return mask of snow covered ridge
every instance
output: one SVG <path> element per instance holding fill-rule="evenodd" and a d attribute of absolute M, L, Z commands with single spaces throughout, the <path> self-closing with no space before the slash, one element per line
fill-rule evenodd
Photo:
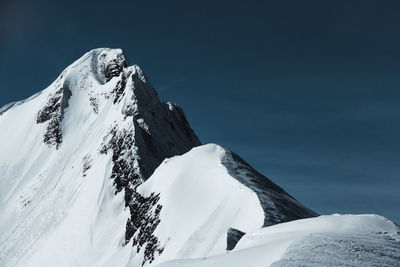
<path fill-rule="evenodd" d="M 188 123 L 182 110 L 175 104 L 162 102 L 144 73 L 137 65 L 131 65 L 121 49 L 100 48 L 90 51 L 65 69 L 55 82 L 41 92 L 26 100 L 10 104 L 0 109 L 0 266 L 155 266 L 159 264 L 198 264 L 196 258 L 208 258 L 202 264 L 240 255 L 253 245 L 243 245 L 254 235 L 259 236 L 270 246 L 283 247 L 272 243 L 273 239 L 264 233 L 287 222 L 297 229 L 301 219 L 318 216 L 253 168 L 237 155 L 215 144 L 202 145 Z M 285 257 L 297 248 L 296 241 L 285 247 L 289 252 L 274 258 L 264 250 L 258 257 L 265 267 L 271 258 L 285 262 Z M 392 238 L 386 243 L 398 251 L 395 231 L 383 230 L 380 223 L 375 230 L 388 233 L 376 235 L 376 240 Z M 322 225 L 327 222 L 318 217 L 309 221 Z M 324 242 L 325 237 L 310 243 Z M 363 233 L 363 237 L 369 238 L 369 233 Z"/>
<path fill-rule="evenodd" d="M 329 215 L 283 223 L 257 230 L 244 236 L 237 245 L 234 251 L 204 258 L 194 259 L 184 259 L 168 261 L 156 266 L 161 267 L 215 267 L 224 266 L 237 267 L 250 266 L 254 267 L 275 266 L 313 266 L 317 267 L 324 266 L 400 266 L 400 227 L 392 222 L 380 216 L 374 215 Z"/>

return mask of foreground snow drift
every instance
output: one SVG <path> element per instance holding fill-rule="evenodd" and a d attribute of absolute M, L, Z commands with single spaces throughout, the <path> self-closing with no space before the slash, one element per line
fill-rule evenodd
<path fill-rule="evenodd" d="M 293 221 L 264 228 L 245 235 L 239 242 L 233 251 L 215 256 L 191 260 L 178 260 L 162 263 L 157 267 L 216 267 L 225 266 L 236 267 L 295 266 L 400 266 L 400 227 L 387 219 L 376 215 L 331 215 Z"/>

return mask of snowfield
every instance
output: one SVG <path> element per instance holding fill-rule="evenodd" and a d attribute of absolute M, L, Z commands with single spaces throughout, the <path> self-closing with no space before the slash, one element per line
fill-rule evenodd
<path fill-rule="evenodd" d="M 241 239 L 233 251 L 212 257 L 205 257 L 197 259 L 187 259 L 171 261 L 160 264 L 158 267 L 214 267 L 221 266 L 240 267 L 244 266 L 251 267 L 280 266 L 400 266 L 400 227 L 387 219 L 376 215 L 340 215 L 336 214 L 322 216 L 314 218 L 297 220 L 260 229 L 246 235 Z"/>
<path fill-rule="evenodd" d="M 0 266 L 73 266 L 116 266 L 125 267 L 160 266 L 383 266 L 400 266 L 399 227 L 385 218 L 374 215 L 342 215 L 320 216 L 303 205 L 232 152 L 215 144 L 202 145 L 187 121 L 182 110 L 175 104 L 162 102 L 144 73 L 137 65 L 131 65 L 122 50 L 103 48 L 90 51 L 72 64 L 46 89 L 26 100 L 10 104 L 0 109 Z"/>

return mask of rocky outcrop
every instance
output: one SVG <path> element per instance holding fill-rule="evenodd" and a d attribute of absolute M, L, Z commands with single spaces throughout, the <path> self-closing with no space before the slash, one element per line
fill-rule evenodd
<path fill-rule="evenodd" d="M 51 94 L 45 106 L 38 112 L 36 122 L 39 124 L 43 123 L 48 122 L 46 131 L 43 137 L 43 142 L 49 145 L 54 145 L 58 149 L 61 144 L 63 139 L 61 126 L 65 108 L 69 107 L 68 106 L 68 101 L 72 94 L 67 85 L 63 80 L 63 73 L 55 84 L 59 88 L 52 94 Z"/>
<path fill-rule="evenodd" d="M 229 228 L 227 234 L 227 250 L 230 251 L 234 249 L 236 245 L 240 240 L 246 233 L 234 228 Z"/>
<path fill-rule="evenodd" d="M 153 234 L 160 222 L 160 213 L 163 205 L 158 204 L 160 198 L 158 194 L 153 193 L 149 196 L 145 197 L 138 193 L 135 187 L 129 206 L 131 217 L 128 221 L 126 227 L 126 234 L 125 241 L 129 242 L 132 237 L 132 244 L 136 249 L 138 254 L 143 247 L 144 251 L 144 258 L 142 264 L 143 265 L 147 262 L 151 263 L 154 261 L 156 254 L 161 254 L 164 250 L 160 243 L 158 238 Z"/>
<path fill-rule="evenodd" d="M 99 152 L 107 154 L 110 151 L 112 155 L 113 166 L 111 176 L 114 182 L 116 189 L 116 194 L 123 190 L 125 193 L 125 205 L 129 208 L 130 216 L 126 224 L 125 244 L 128 244 L 132 238 L 132 244 L 136 249 L 138 254 L 143 248 L 144 252 L 144 257 L 143 264 L 148 261 L 153 262 L 156 253 L 162 253 L 163 249 L 159 243 L 158 238 L 153 234 L 160 221 L 159 216 L 162 206 L 158 203 L 159 195 L 152 194 L 148 197 L 143 196 L 137 192 L 137 187 L 142 184 L 141 173 L 141 169 L 138 160 L 137 150 L 133 134 L 134 128 L 120 129 L 115 125 L 111 130 L 109 134 L 105 139 L 105 143 Z"/>

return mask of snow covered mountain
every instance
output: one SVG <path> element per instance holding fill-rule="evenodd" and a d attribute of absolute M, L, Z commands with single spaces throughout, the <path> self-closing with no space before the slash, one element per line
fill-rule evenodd
<path fill-rule="evenodd" d="M 384 264 L 399 263 L 399 226 L 380 217 L 372 216 L 321 216 L 305 207 L 231 151 L 214 144 L 202 145 L 177 105 L 160 101 L 156 92 L 140 68 L 131 64 L 121 49 L 104 49 L 91 50 L 64 70 L 54 83 L 41 92 L 24 101 L 8 104 L 0 110 L 0 266 L 157 266 L 266 266 L 270 264 L 290 265 L 292 257 L 301 265 L 315 255 L 310 252 L 319 248 L 321 253 L 342 254 L 354 248 L 365 251 L 371 259 L 389 247 L 384 260 L 376 262 Z M 326 264 L 326 258 L 319 257 L 314 262 Z M 350 266 L 355 260 L 345 258 L 344 263 Z"/>

